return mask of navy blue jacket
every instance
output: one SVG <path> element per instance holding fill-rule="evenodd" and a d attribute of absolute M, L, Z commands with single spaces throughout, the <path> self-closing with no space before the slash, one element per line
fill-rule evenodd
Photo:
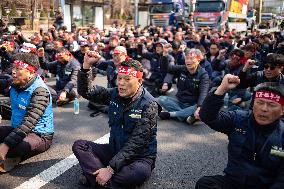
<path fill-rule="evenodd" d="M 117 79 L 117 75 L 118 73 L 115 65 L 113 61 L 111 60 L 107 60 L 101 59 L 95 66 L 93 69 L 93 70 L 96 69 L 96 72 L 103 75 L 107 76 L 107 82 L 108 80 L 107 87 L 110 88 L 115 88 L 117 85 L 116 81 Z"/>
<path fill-rule="evenodd" d="M 264 72 L 265 71 L 260 71 L 252 73 L 246 72 L 244 72 L 241 70 L 238 75 L 240 79 L 240 85 L 239 83 L 238 88 L 243 88 L 254 87 L 261 83 L 266 82 L 279 82 L 279 83 L 284 85 L 284 75 L 282 74 L 281 74 L 277 77 L 270 80 L 267 80 L 269 79 L 265 77 Z"/>
<path fill-rule="evenodd" d="M 223 100 L 224 96 L 221 96 L 210 93 L 206 98 L 200 111 L 200 119 L 211 128 L 217 131 L 228 135 L 229 142 L 228 147 L 228 164 L 224 171 L 227 177 L 233 182 L 232 184 L 239 186 L 240 189 L 284 189 L 284 161 L 283 157 L 280 157 L 270 154 L 273 145 L 282 149 L 284 142 L 283 134 L 284 128 L 284 122 L 283 118 L 269 125 L 261 126 L 254 120 L 253 113 L 250 111 L 239 111 L 241 110 L 225 112 L 221 111 L 220 110 L 223 105 Z"/>
<path fill-rule="evenodd" d="M 190 74 L 185 66 L 177 65 L 173 65 L 175 66 L 170 66 L 168 70 L 169 72 L 179 76 L 177 86 L 178 90 L 176 96 L 178 100 L 184 103 L 193 104 L 197 104 L 198 107 L 202 105 L 203 101 L 208 93 L 210 81 L 207 73 L 200 65 L 197 69 L 196 73 L 192 74 Z"/>
<path fill-rule="evenodd" d="M 109 143 L 112 149 L 113 157 L 108 164 L 116 171 L 119 171 L 123 166 L 127 165 L 136 160 L 143 158 L 148 158 L 155 161 L 157 152 L 157 141 L 156 137 L 157 127 L 158 106 L 155 100 L 146 89 L 145 90 L 142 86 L 135 96 L 130 99 L 125 99 L 118 96 L 117 88 L 106 88 L 92 85 L 92 72 L 87 70 L 83 70 L 79 72 L 78 79 L 78 93 L 83 97 L 93 102 L 105 105 L 109 105 L 109 120 L 110 134 Z"/>
<path fill-rule="evenodd" d="M 207 72 L 210 78 L 211 78 L 213 70 L 211 64 L 207 59 L 204 59 L 200 61 L 200 66 L 204 68 Z"/>
<path fill-rule="evenodd" d="M 78 60 L 78 63 L 79 61 L 82 66 L 84 62 L 84 59 L 85 53 L 82 53 L 81 50 L 77 50 L 79 51 L 72 52 L 73 56 Z"/>
<path fill-rule="evenodd" d="M 147 52 L 143 54 L 143 57 L 149 60 L 151 65 L 151 69 L 150 70 L 152 73 L 149 79 L 150 80 L 156 81 L 160 83 L 172 83 L 173 75 L 169 74 L 168 72 L 168 68 L 170 65 L 174 65 L 174 58 L 170 55 L 169 54 L 165 56 L 164 56 L 161 54 Z"/>
<path fill-rule="evenodd" d="M 68 93 L 74 88 L 77 88 L 77 76 L 78 72 L 80 69 L 80 64 L 76 59 L 72 58 L 66 63 L 62 63 L 58 61 L 54 61 L 49 63 L 44 60 L 43 58 L 39 58 L 40 65 L 42 69 L 48 70 L 52 73 L 57 75 L 56 84 L 56 89 L 57 91 L 64 90 Z"/>

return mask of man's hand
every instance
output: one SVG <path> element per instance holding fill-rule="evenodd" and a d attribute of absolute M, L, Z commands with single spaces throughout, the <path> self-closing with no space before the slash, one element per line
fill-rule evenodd
<path fill-rule="evenodd" d="M 38 56 L 39 57 L 44 57 L 45 52 L 43 47 L 40 47 L 38 50 L 38 54 L 37 52 Z"/>
<path fill-rule="evenodd" d="M 93 175 L 96 175 L 96 181 L 99 185 L 104 186 L 109 180 L 112 176 L 112 174 L 108 168 L 102 168 L 93 173 Z"/>
<path fill-rule="evenodd" d="M 242 70 L 244 72 L 245 72 L 253 67 L 256 63 L 256 61 L 254 60 L 248 59 L 245 64 Z"/>
<path fill-rule="evenodd" d="M 172 48 L 171 44 L 166 44 L 165 46 L 164 44 L 163 51 L 163 56 L 164 56 L 168 55 Z"/>
<path fill-rule="evenodd" d="M 16 35 L 21 36 L 23 34 L 19 31 L 16 31 Z"/>
<path fill-rule="evenodd" d="M 51 31 L 54 31 L 55 29 L 54 25 L 53 27 L 52 25 L 50 28 Z"/>
<path fill-rule="evenodd" d="M 234 75 L 228 74 L 226 75 L 225 75 L 220 86 L 219 86 L 215 92 L 216 95 L 223 95 L 228 91 L 235 88 L 240 82 L 240 81 L 239 77 Z"/>
<path fill-rule="evenodd" d="M 199 114 L 200 108 L 199 106 L 194 113 L 194 115 L 195 119 L 201 120 L 200 119 Z"/>
<path fill-rule="evenodd" d="M 97 49 L 99 50 L 103 50 L 105 48 L 105 44 L 103 43 L 99 43 L 101 42 L 97 43 Z"/>
<path fill-rule="evenodd" d="M 236 105 L 240 104 L 242 101 L 242 99 L 241 98 L 237 98 L 233 100 L 232 103 Z"/>
<path fill-rule="evenodd" d="M 166 92 L 168 89 L 168 84 L 166 83 L 165 82 L 160 90 L 162 92 Z"/>
<path fill-rule="evenodd" d="M 178 51 L 183 52 L 185 51 L 183 50 L 185 50 L 187 46 L 183 44 L 181 45 L 180 46 L 180 47 Z"/>
<path fill-rule="evenodd" d="M 8 152 L 9 148 L 6 144 L 2 143 L 0 145 L 0 160 L 5 160 L 6 159 L 6 155 Z"/>
<path fill-rule="evenodd" d="M 89 51 L 85 54 L 84 58 L 83 69 L 90 69 L 91 66 L 98 61 L 101 57 L 99 53 L 95 51 Z"/>
<path fill-rule="evenodd" d="M 226 49 L 221 49 L 219 52 L 219 54 L 217 58 L 219 60 L 220 60 L 224 59 L 227 51 Z"/>
<path fill-rule="evenodd" d="M 66 100 L 67 92 L 66 91 L 62 91 L 59 96 L 58 100 L 61 101 L 62 101 Z"/>

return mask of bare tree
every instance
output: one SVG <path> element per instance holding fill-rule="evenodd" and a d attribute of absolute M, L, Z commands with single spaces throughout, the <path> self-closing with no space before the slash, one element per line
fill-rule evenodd
<path fill-rule="evenodd" d="M 112 14 L 111 13 L 112 18 L 118 18 L 122 16 L 123 15 L 127 15 L 127 16 L 131 15 L 134 9 L 133 10 L 133 5 L 131 4 L 131 0 L 113 0 L 112 3 L 111 9 L 112 8 L 111 12 Z"/>

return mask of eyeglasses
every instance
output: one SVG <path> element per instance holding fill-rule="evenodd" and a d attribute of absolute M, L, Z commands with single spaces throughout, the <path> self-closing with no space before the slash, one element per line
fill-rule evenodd
<path fill-rule="evenodd" d="M 265 64 L 264 67 L 264 69 L 266 69 L 270 68 L 270 70 L 273 70 L 277 67 L 274 65 Z"/>

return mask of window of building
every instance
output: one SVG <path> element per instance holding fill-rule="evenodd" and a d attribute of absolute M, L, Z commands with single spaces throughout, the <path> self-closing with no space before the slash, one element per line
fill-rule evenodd
<path fill-rule="evenodd" d="M 83 19 L 81 8 L 79 5 L 73 5 L 73 21 L 76 25 L 77 27 L 80 26 L 78 27 L 82 26 L 83 22 L 82 24 L 82 17 Z"/>
<path fill-rule="evenodd" d="M 83 9 L 84 14 L 83 19 L 83 25 L 86 26 L 92 24 L 94 24 L 94 10 L 92 5 L 84 5 L 84 11 Z"/>

